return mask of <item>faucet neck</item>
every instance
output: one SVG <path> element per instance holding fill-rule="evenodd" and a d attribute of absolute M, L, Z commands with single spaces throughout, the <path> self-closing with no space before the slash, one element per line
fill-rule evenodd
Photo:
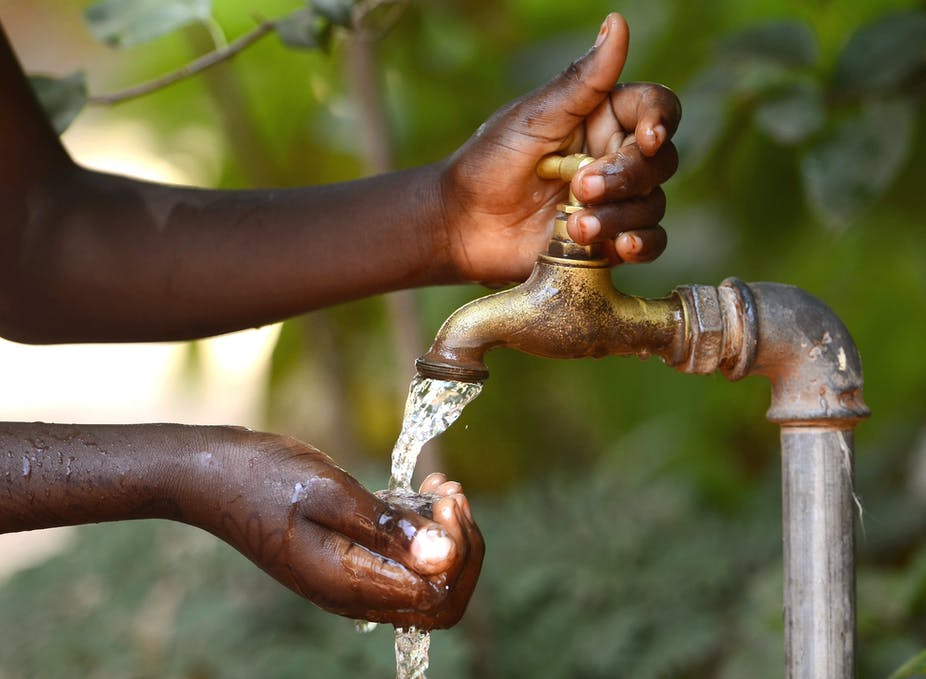
<path fill-rule="evenodd" d="M 559 212 L 554 221 L 553 231 L 546 250 L 546 255 L 553 258 L 574 261 L 583 261 L 603 266 L 610 266 L 610 262 L 605 257 L 602 243 L 595 243 L 588 245 L 581 245 L 570 238 L 567 231 L 567 224 L 568 216 L 584 208 L 584 206 L 578 203 L 570 191 L 570 202 L 557 205 Z"/>

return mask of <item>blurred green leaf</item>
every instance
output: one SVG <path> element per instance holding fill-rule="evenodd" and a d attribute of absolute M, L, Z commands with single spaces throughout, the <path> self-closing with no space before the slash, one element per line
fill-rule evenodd
<path fill-rule="evenodd" d="M 891 14 L 873 23 L 860 27 L 850 38 L 838 58 L 833 75 L 833 85 L 837 91 L 844 94 L 877 93 L 896 88 L 926 68 L 926 10 L 916 9 Z"/>
<path fill-rule="evenodd" d="M 758 60 L 771 62 L 787 66 L 813 66 L 817 61 L 819 54 L 816 38 L 812 29 L 805 23 L 798 21 L 779 21 L 756 26 L 722 40 L 719 45 L 719 54 L 734 61 L 743 60 Z"/>
<path fill-rule="evenodd" d="M 816 82 L 809 80 L 801 80 L 762 100 L 757 104 L 754 115 L 757 126 L 780 144 L 793 145 L 803 142 L 822 129 L 825 121 L 825 113 L 821 89 Z"/>
<path fill-rule="evenodd" d="M 841 121 L 826 138 L 808 149 L 801 159 L 802 178 L 812 209 L 823 222 L 834 228 L 843 228 L 880 197 L 888 189 L 909 155 L 914 129 L 914 105 L 906 100 L 874 101 L 862 106 L 856 114 Z"/>
<path fill-rule="evenodd" d="M 926 649 L 906 662 L 888 678 L 891 679 L 906 679 L 912 677 L 926 677 Z"/>
<path fill-rule="evenodd" d="M 317 12 L 332 24 L 338 26 L 349 27 L 351 24 L 351 17 L 352 9 L 355 3 L 353 0 L 312 0 L 312 4 Z"/>
<path fill-rule="evenodd" d="M 300 49 L 321 49 L 327 51 L 330 43 L 332 25 L 330 21 L 310 8 L 305 8 L 297 11 L 276 22 L 276 30 L 281 42 L 290 47 Z"/>
<path fill-rule="evenodd" d="M 746 60 L 733 65 L 730 69 L 731 93 L 738 98 L 749 101 L 772 92 L 776 92 L 789 86 L 794 80 L 794 71 L 777 62 L 759 60 L 755 61 Z"/>
<path fill-rule="evenodd" d="M 674 138 L 674 142 L 679 151 L 680 165 L 682 172 L 692 171 L 700 166 L 710 153 L 719 140 L 725 129 L 729 109 L 728 102 L 732 84 L 728 69 L 717 66 L 712 66 L 699 73 L 680 95 L 684 111 L 680 125 Z"/>
<path fill-rule="evenodd" d="M 94 37 L 104 43 L 117 48 L 129 47 L 155 39 L 191 23 L 207 20 L 211 14 L 211 0 L 100 0 L 86 9 L 84 13 L 85 21 Z"/>
<path fill-rule="evenodd" d="M 84 71 L 77 71 L 61 79 L 44 76 L 30 76 L 29 81 L 34 91 L 57 133 L 60 134 L 66 130 L 87 103 L 87 90 L 86 77 Z"/>

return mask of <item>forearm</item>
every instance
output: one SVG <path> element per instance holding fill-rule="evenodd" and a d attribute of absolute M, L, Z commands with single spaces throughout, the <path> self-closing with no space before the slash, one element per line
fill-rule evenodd
<path fill-rule="evenodd" d="M 1 335 L 27 342 L 168 340 L 193 338 L 261 325 L 326 305 L 401 288 L 453 281 L 440 231 L 439 166 L 428 166 L 356 181 L 301 189 L 230 191 L 213 191 L 151 184 L 76 168 L 17 200 L 19 204 L 0 217 L 0 233 L 5 233 L 4 267 L 0 271 Z"/>
<path fill-rule="evenodd" d="M 187 339 L 261 325 L 318 307 L 386 291 L 455 280 L 443 235 L 443 208 L 439 194 L 441 166 L 434 165 L 357 181 L 301 189 L 217 191 L 166 186 L 85 170 L 73 164 L 47 122 L 0 27 L 0 91 L 4 92 L 0 121 L 0 336 L 25 342 L 110 341 Z"/>
<path fill-rule="evenodd" d="M 185 502 L 184 486 L 189 484 L 199 456 L 209 455 L 212 428 L 165 424 L 125 425 L 70 425 L 35 423 L 0 423 L 0 532 L 11 532 L 58 526 L 142 518 L 166 518 L 186 521 L 192 512 Z"/>

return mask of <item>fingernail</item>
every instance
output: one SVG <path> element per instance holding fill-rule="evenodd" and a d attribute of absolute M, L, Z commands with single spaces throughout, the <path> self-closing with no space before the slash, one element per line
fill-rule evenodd
<path fill-rule="evenodd" d="M 444 531 L 439 529 L 429 528 L 418 532 L 411 545 L 411 551 L 414 558 L 419 562 L 428 563 L 438 562 L 446 559 L 450 553 L 453 543 L 451 539 Z"/>
<path fill-rule="evenodd" d="M 646 130 L 646 134 L 648 145 L 653 149 L 653 153 L 660 146 L 667 137 L 667 133 L 665 128 L 662 124 L 658 124 Z"/>
<path fill-rule="evenodd" d="M 605 190 L 605 181 L 603 177 L 595 174 L 584 176 L 581 181 L 584 200 L 593 200 L 603 195 Z"/>
<path fill-rule="evenodd" d="M 636 236 L 626 233 L 622 233 L 618 238 L 618 250 L 630 254 L 637 254 L 642 248 L 642 239 Z"/>
<path fill-rule="evenodd" d="M 601 27 L 595 42 L 595 48 L 599 47 L 606 39 L 609 31 L 609 25 L 610 23 L 609 18 L 606 18 Z"/>
<path fill-rule="evenodd" d="M 584 215 L 578 219 L 582 240 L 586 242 L 590 241 L 597 237 L 601 230 L 601 224 L 598 218 L 592 215 Z"/>

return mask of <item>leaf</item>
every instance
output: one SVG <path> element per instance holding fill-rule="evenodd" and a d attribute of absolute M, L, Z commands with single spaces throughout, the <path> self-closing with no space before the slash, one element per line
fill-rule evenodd
<path fill-rule="evenodd" d="M 877 93 L 899 87 L 926 67 L 926 10 L 912 10 L 891 14 L 858 29 L 850 38 L 837 60 L 833 75 L 833 85 L 837 91 L 844 94 Z"/>
<path fill-rule="evenodd" d="M 913 657 L 906 662 L 892 674 L 890 675 L 889 679 L 906 679 L 912 677 L 926 677 L 926 649 Z"/>
<path fill-rule="evenodd" d="M 882 195 L 890 186 L 906 160 L 911 146 L 914 122 L 914 105 L 906 100 L 878 101 L 865 104 L 854 116 L 843 120 L 821 141 L 808 149 L 801 159 L 802 178 L 812 208 L 823 221 L 832 227 L 843 228 Z"/>
<path fill-rule="evenodd" d="M 810 66 L 816 63 L 818 58 L 818 48 L 816 38 L 812 30 L 807 24 L 797 21 L 780 21 L 758 25 L 730 37 L 721 42 L 719 48 L 719 56 L 737 60 L 744 59 L 766 61 L 788 66 Z"/>
<path fill-rule="evenodd" d="M 683 117 L 673 140 L 678 150 L 682 173 L 692 171 L 699 167 L 714 149 L 726 127 L 728 116 L 728 102 L 733 84 L 728 69 L 717 66 L 711 66 L 700 73 L 685 89 L 681 96 L 683 103 Z"/>
<path fill-rule="evenodd" d="M 116 48 L 131 47 L 157 38 L 192 23 L 207 20 L 211 15 L 211 0 L 100 0 L 85 10 L 84 17 L 90 31 L 97 40 Z"/>
<path fill-rule="evenodd" d="M 683 174 L 694 170 L 701 166 L 717 145 L 726 127 L 728 119 L 728 112 L 723 99 L 700 93 L 684 98 L 684 114 L 673 141 L 678 150 L 681 165 L 680 170 Z"/>
<path fill-rule="evenodd" d="M 731 87 L 731 94 L 746 100 L 750 100 L 767 92 L 780 90 L 794 81 L 794 71 L 777 62 L 756 60 L 754 61 L 744 60 L 729 66 Z"/>
<path fill-rule="evenodd" d="M 754 113 L 756 125 L 778 143 L 785 145 L 794 145 L 806 141 L 823 127 L 825 120 L 825 113 L 821 89 L 815 81 L 801 80 L 793 83 L 780 91 L 765 98 L 758 103 Z"/>
<path fill-rule="evenodd" d="M 276 31 L 281 41 L 289 47 L 300 49 L 319 49 L 327 50 L 330 44 L 331 32 L 331 22 L 311 9 L 302 9 L 296 11 L 276 22 Z"/>
<path fill-rule="evenodd" d="M 355 2 L 352 0 L 313 0 L 311 4 L 313 5 L 318 14 L 326 18 L 331 24 L 344 27 L 351 27 L 352 11 Z"/>
<path fill-rule="evenodd" d="M 62 78 L 55 78 L 44 76 L 30 76 L 29 82 L 58 135 L 63 133 L 84 107 L 87 100 L 87 89 L 85 72 L 78 71 Z"/>

